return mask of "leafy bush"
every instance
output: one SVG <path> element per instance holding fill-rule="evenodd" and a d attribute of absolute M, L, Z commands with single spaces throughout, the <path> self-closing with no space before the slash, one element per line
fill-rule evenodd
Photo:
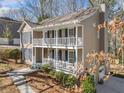
<path fill-rule="evenodd" d="M 52 68 L 49 64 L 45 64 L 41 66 L 41 68 L 44 72 L 49 73 L 52 69 Z"/>
<path fill-rule="evenodd" d="M 55 78 L 56 71 L 55 70 L 51 70 L 49 73 L 49 75 L 53 78 Z"/>
<path fill-rule="evenodd" d="M 63 72 L 58 71 L 58 72 L 55 73 L 56 80 L 60 82 L 63 80 L 63 76 L 66 74 Z"/>
<path fill-rule="evenodd" d="M 81 86 L 83 90 L 84 93 L 96 93 L 96 91 L 94 79 L 91 75 L 88 75 L 86 79 L 82 81 L 81 82 Z"/>
<path fill-rule="evenodd" d="M 55 79 L 59 82 L 61 83 L 59 84 L 61 84 L 65 87 L 73 87 L 76 83 L 76 77 L 72 76 L 74 75 L 68 74 L 63 73 L 65 72 L 57 71 L 53 70 L 51 66 L 49 64 L 45 64 L 41 66 L 42 70 L 48 74 L 51 75 L 49 76 Z"/>
<path fill-rule="evenodd" d="M 69 87 L 69 88 L 73 87 L 76 83 L 76 77 L 70 74 L 65 74 L 63 78 L 62 83 L 64 87 Z"/>
<path fill-rule="evenodd" d="M 56 80 L 60 82 L 62 85 L 62 86 L 67 87 L 73 87 L 76 83 L 76 77 L 74 77 L 74 76 L 70 74 L 66 74 L 63 72 L 58 71 L 58 72 L 53 70 L 53 71 L 50 72 L 50 75 L 55 78 L 56 78 Z"/>
<path fill-rule="evenodd" d="M 12 49 L 3 49 L 1 50 L 0 51 L 0 58 L 3 59 L 8 59 L 9 58 L 9 54 L 11 50 Z"/>
<path fill-rule="evenodd" d="M 20 54 L 21 54 L 19 49 L 14 49 L 10 51 L 9 56 L 10 58 L 15 59 L 16 64 L 19 58 L 20 58 Z"/>

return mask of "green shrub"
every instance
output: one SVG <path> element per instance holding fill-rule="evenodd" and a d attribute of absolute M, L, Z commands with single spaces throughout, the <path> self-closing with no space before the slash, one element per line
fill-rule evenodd
<path fill-rule="evenodd" d="M 76 83 L 76 77 L 70 74 L 65 74 L 62 81 L 62 85 L 65 87 L 69 87 L 69 88 L 73 87 Z"/>
<path fill-rule="evenodd" d="M 56 80 L 60 82 L 60 84 L 63 79 L 63 77 L 65 74 L 66 73 L 62 72 L 59 71 L 55 73 L 55 76 Z"/>
<path fill-rule="evenodd" d="M 55 78 L 56 71 L 55 70 L 51 70 L 49 73 L 49 75 L 53 78 Z"/>
<path fill-rule="evenodd" d="M 96 93 L 96 89 L 94 79 L 91 75 L 88 75 L 86 80 L 81 81 L 81 86 L 83 90 L 83 93 Z"/>
<path fill-rule="evenodd" d="M 20 54 L 21 54 L 19 49 L 14 49 L 9 52 L 9 56 L 10 58 L 15 60 L 16 64 L 19 58 L 20 60 Z"/>
<path fill-rule="evenodd" d="M 45 64 L 41 66 L 41 70 L 42 70 L 47 73 L 49 73 L 52 69 L 52 68 L 49 64 Z"/>
<path fill-rule="evenodd" d="M 8 59 L 9 57 L 9 56 L 11 49 L 4 49 L 0 50 L 0 58 L 3 59 Z"/>
<path fill-rule="evenodd" d="M 50 77 L 54 78 L 55 79 L 59 82 L 61 82 L 59 83 L 65 87 L 73 87 L 76 83 L 76 77 L 72 76 L 74 75 L 68 74 L 63 73 L 65 72 L 57 71 L 53 70 L 49 64 L 44 64 L 46 65 L 42 65 L 42 67 L 41 67 L 44 72 L 49 73 Z"/>

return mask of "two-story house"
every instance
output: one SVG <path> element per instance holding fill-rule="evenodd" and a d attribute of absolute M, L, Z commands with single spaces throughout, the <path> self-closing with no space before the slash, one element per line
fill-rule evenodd
<path fill-rule="evenodd" d="M 83 65 L 83 66 L 87 66 L 86 57 L 87 53 L 91 51 L 95 51 L 104 50 L 105 39 L 104 39 L 106 35 L 105 35 L 104 31 L 100 32 L 97 32 L 97 26 L 98 24 L 103 22 L 105 18 L 104 12 L 105 8 L 104 5 L 102 5 L 104 9 L 94 8 L 90 8 L 85 10 L 81 10 L 77 12 L 72 13 L 62 16 L 55 17 L 53 18 L 49 18 L 45 20 L 38 24 L 25 21 L 23 23 L 19 30 L 21 37 L 21 42 L 20 40 L 23 58 L 24 59 L 26 63 L 35 64 L 51 64 L 56 70 L 60 70 L 65 72 L 72 73 L 74 74 L 76 70 L 79 63 Z"/>

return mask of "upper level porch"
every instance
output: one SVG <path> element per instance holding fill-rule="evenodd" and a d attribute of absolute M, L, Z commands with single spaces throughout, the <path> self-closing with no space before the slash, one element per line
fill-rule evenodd
<path fill-rule="evenodd" d="M 61 46 L 70 47 L 79 46 L 79 47 L 83 46 L 83 37 L 82 30 L 82 26 L 77 26 L 75 27 L 67 28 L 63 28 L 56 30 L 57 29 L 52 30 L 42 31 L 33 31 L 33 46 L 39 47 L 40 46 Z"/>

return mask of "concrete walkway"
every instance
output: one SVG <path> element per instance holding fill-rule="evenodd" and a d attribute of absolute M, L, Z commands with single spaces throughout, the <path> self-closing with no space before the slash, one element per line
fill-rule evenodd
<path fill-rule="evenodd" d="M 36 70 L 28 68 L 24 68 L 26 69 L 17 70 L 7 73 L 12 79 L 14 83 L 17 87 L 19 89 L 20 93 L 35 93 L 31 88 L 26 82 L 27 82 L 24 76 L 24 75 L 35 72 Z"/>
<path fill-rule="evenodd" d="M 124 93 L 124 79 L 122 79 L 115 77 L 111 76 L 109 80 L 105 81 L 103 85 L 99 85 L 98 83 L 97 87 L 97 93 Z"/>

